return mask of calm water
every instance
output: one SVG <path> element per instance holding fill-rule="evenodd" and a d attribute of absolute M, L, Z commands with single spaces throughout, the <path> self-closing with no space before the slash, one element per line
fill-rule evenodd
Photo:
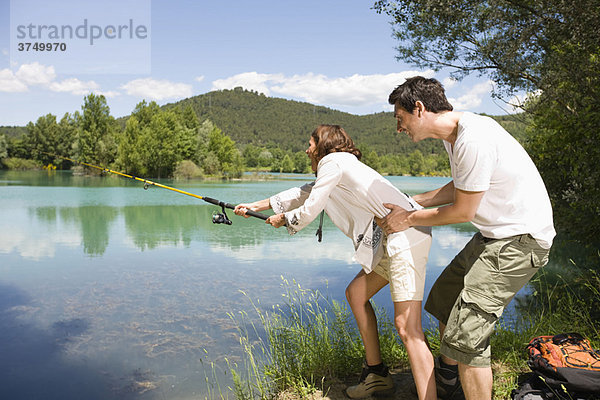
<path fill-rule="evenodd" d="M 252 310 L 251 301 L 260 300 L 260 307 L 268 309 L 282 300 L 282 277 L 308 288 L 317 289 L 344 303 L 344 287 L 361 268 L 351 261 L 352 243 L 327 220 L 322 244 L 315 241 L 316 222 L 292 238 L 284 229 L 275 230 L 260 220 L 240 218 L 229 212 L 233 226 L 213 225 L 210 217 L 218 208 L 191 197 L 155 187 L 145 191 L 139 183 L 116 177 L 74 177 L 68 172 L 0 172 L 0 399 L 180 399 L 205 398 L 207 366 L 214 361 L 220 371 L 225 358 L 236 361 L 241 354 L 235 324 L 228 315 Z M 262 182 L 209 183 L 161 182 L 201 195 L 233 203 L 255 200 L 313 179 L 309 176 L 284 177 Z M 474 233 L 470 224 L 436 228 L 428 265 L 426 292 L 444 267 Z M 417 193 L 444 185 L 448 178 L 389 177 L 393 184 L 408 193 Z M 391 312 L 389 293 L 386 288 L 374 300 Z"/>

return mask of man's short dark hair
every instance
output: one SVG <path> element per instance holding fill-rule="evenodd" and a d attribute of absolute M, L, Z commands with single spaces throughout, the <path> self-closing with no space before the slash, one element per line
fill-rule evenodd
<path fill-rule="evenodd" d="M 428 79 L 421 76 L 416 76 L 407 79 L 404 83 L 395 88 L 390 95 L 388 100 L 390 104 L 395 105 L 397 104 L 408 112 L 412 112 L 416 107 L 416 102 L 421 101 L 427 110 L 436 113 L 453 110 L 452 106 L 448 101 L 445 95 L 445 91 L 441 83 L 437 80 L 433 78 Z"/>

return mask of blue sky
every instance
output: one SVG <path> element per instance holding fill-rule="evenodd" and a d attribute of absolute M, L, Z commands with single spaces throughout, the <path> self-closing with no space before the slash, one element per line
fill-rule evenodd
<path fill-rule="evenodd" d="M 386 102 L 388 93 L 406 77 L 418 74 L 434 77 L 445 83 L 448 96 L 456 109 L 505 115 L 509 107 L 490 98 L 493 83 L 484 77 L 469 77 L 460 82 L 450 81 L 448 71 L 421 70 L 396 60 L 395 42 L 388 16 L 376 14 L 371 8 L 373 1 L 343 0 L 306 0 L 301 2 L 268 0 L 192 1 L 175 0 L 85 1 L 0 0 L 0 125 L 24 125 L 49 112 L 61 118 L 65 113 L 80 110 L 85 95 L 91 91 L 105 95 L 112 115 L 119 117 L 130 113 L 138 102 L 154 100 L 161 105 L 210 91 L 241 86 L 272 96 L 309 102 L 356 114 L 364 114 L 392 110 Z M 146 38 L 111 40 L 100 38 L 92 45 L 85 39 L 67 41 L 67 52 L 17 52 L 18 42 L 36 40 L 17 38 L 17 24 L 54 25 L 69 24 L 74 27 L 83 24 L 84 20 L 113 32 L 110 27 L 129 21 L 147 28 Z"/>

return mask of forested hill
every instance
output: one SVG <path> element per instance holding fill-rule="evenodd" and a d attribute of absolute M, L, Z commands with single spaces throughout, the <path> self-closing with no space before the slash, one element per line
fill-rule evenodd
<path fill-rule="evenodd" d="M 444 151 L 441 141 L 427 140 L 415 144 L 405 135 L 398 134 L 395 129 L 396 123 L 391 112 L 384 112 L 359 116 L 308 103 L 271 97 L 238 87 L 232 90 L 214 91 L 165 105 L 161 108 L 179 108 L 184 109 L 190 104 L 201 122 L 209 119 L 242 148 L 247 144 L 263 147 L 276 147 L 294 152 L 305 150 L 310 133 L 320 123 L 340 124 L 346 130 L 362 150 L 375 150 L 379 155 L 392 154 L 408 154 L 418 149 L 424 154 L 439 154 Z M 512 134 L 521 141 L 525 138 L 523 117 L 519 115 L 493 116 Z M 21 136 L 27 133 L 26 127 L 6 127 L 0 127 L 0 133 L 10 137 Z M 127 117 L 118 118 L 124 128 Z"/>
<path fill-rule="evenodd" d="M 395 132 L 396 123 L 391 112 L 359 116 L 307 103 L 270 97 L 251 91 L 238 88 L 232 90 L 214 91 L 164 106 L 165 108 L 178 107 L 184 108 L 191 104 L 200 121 L 209 119 L 229 136 L 241 147 L 250 143 L 257 146 L 277 147 L 295 152 L 306 149 L 309 135 L 319 123 L 340 124 L 355 141 L 360 148 L 367 147 L 381 155 L 391 153 L 411 152 L 418 148 L 423 154 L 438 153 L 443 150 L 441 143 L 430 140 L 415 144 L 405 135 L 400 135 Z"/>
<path fill-rule="evenodd" d="M 232 90 L 215 91 L 189 98 L 178 102 L 165 105 L 164 108 L 192 106 L 200 121 L 209 119 L 235 141 L 241 147 L 250 143 L 257 146 L 272 146 L 293 151 L 305 150 L 310 133 L 320 123 L 340 124 L 355 141 L 360 148 L 374 150 L 380 155 L 392 153 L 400 154 L 413 152 L 418 149 L 424 154 L 439 153 L 444 151 L 441 141 L 427 140 L 415 144 L 405 135 L 400 135 L 395 131 L 396 124 L 391 111 L 359 116 L 308 103 L 270 97 L 238 87 Z M 520 140 L 524 139 L 524 125 L 519 116 L 508 115 L 493 118 L 497 120 L 512 134 Z"/>

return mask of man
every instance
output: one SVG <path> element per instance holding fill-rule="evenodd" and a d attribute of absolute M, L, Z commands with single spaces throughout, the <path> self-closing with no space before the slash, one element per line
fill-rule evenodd
<path fill-rule="evenodd" d="M 455 112 L 447 100 L 442 85 L 436 80 L 416 76 L 409 79 L 390 94 L 389 102 L 394 105 L 398 133 L 405 132 L 415 142 L 428 138 L 442 139 L 450 160 L 452 181 L 441 188 L 414 196 L 414 200 L 426 209 L 409 211 L 392 204 L 385 204 L 391 211 L 386 217 L 377 221 L 387 234 L 402 231 L 412 226 L 433 226 L 460 223 L 471 221 L 479 231 L 447 267 L 433 285 L 424 308 L 439 320 L 441 339 L 441 357 L 436 360 L 436 382 L 439 397 L 449 399 L 458 394 L 462 397 L 461 385 L 467 400 L 491 399 L 493 378 L 490 363 L 490 338 L 495 324 L 506 306 L 515 295 L 547 261 L 554 234 L 551 204 L 544 184 L 535 166 L 521 145 L 497 123 L 493 119 L 466 112 Z"/>

